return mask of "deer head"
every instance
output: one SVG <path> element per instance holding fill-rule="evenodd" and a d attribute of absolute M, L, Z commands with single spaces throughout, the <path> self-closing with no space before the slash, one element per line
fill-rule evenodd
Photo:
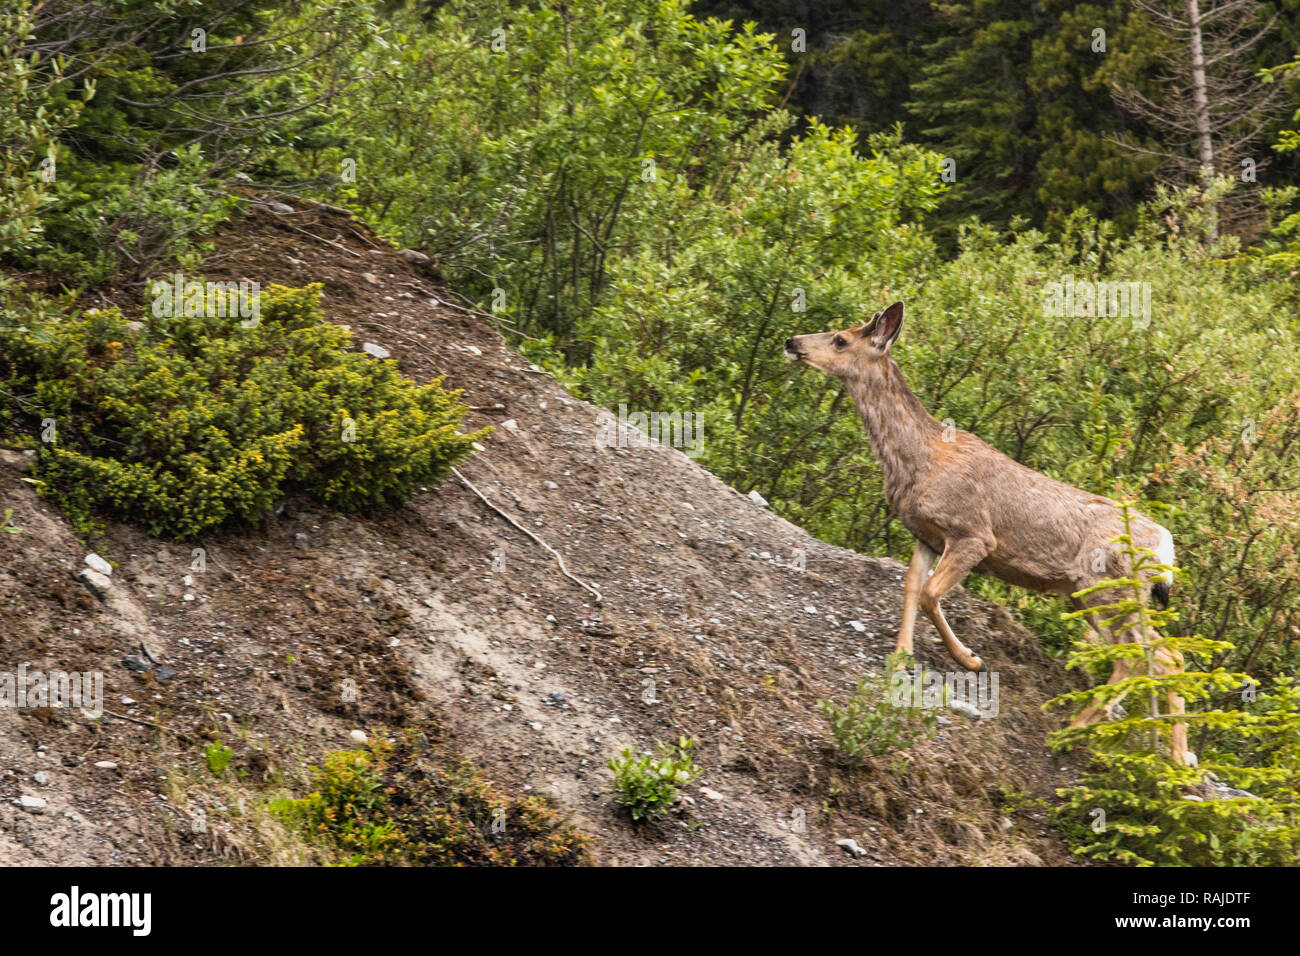
<path fill-rule="evenodd" d="M 901 329 L 904 307 L 900 300 L 878 314 L 868 323 L 859 327 L 836 331 L 795 336 L 785 340 L 785 353 L 788 358 L 810 366 L 842 380 L 872 363 L 884 362 Z"/>

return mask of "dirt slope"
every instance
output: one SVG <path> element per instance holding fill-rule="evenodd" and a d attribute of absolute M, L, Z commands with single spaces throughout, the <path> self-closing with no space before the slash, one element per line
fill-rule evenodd
<path fill-rule="evenodd" d="M 607 448 L 598 443 L 597 412 L 510 350 L 487 322 L 450 303 L 428 268 L 378 244 L 361 225 L 327 210 L 302 206 L 290 215 L 259 209 L 222 236 L 207 276 L 297 285 L 323 281 L 327 315 L 389 351 L 405 372 L 421 382 L 442 374 L 475 410 L 468 424 L 498 426 L 460 471 L 482 494 L 561 553 L 573 574 L 602 592 L 603 603 L 561 573 L 554 558 L 486 505 L 458 478 L 379 518 L 344 517 L 292 500 L 262 528 L 178 546 L 119 524 L 93 547 L 117 566 L 104 602 L 71 578 L 88 550 L 22 480 L 23 456 L 8 451 L 0 465 L 0 495 L 23 533 L 0 540 L 0 661 L 105 673 L 107 710 L 154 726 L 111 717 L 95 722 L 74 713 L 0 710 L 0 864 L 287 862 L 294 851 L 251 819 L 263 785 L 301 782 L 306 764 L 349 744 L 350 730 L 419 726 L 476 763 L 500 786 L 550 795 L 593 837 L 603 864 L 990 864 L 1069 861 L 1037 809 L 1007 810 L 1022 795 L 1046 797 L 1074 776 L 1067 759 L 1051 755 L 1042 741 L 1058 722 L 1038 711 L 1043 701 L 1071 681 L 1002 610 L 955 591 L 944 603 L 954 627 L 1000 677 L 1000 716 L 979 721 L 954 713 L 904 770 L 885 757 L 854 773 L 836 767 L 816 700 L 846 697 L 858 676 L 881 666 L 898 624 L 902 567 L 822 544 L 667 448 Z M 690 735 L 706 773 L 677 814 L 635 827 L 611 800 L 606 762 L 624 746 L 643 748 Z M 233 749 L 242 784 L 216 788 L 202 768 L 201 746 L 218 733 Z M 917 654 L 940 671 L 954 668 L 929 623 L 917 626 Z M 174 674 L 164 681 L 122 666 L 143 642 Z M 13 804 L 24 793 L 47 800 L 37 815 Z M 196 807 L 205 807 L 208 826 L 196 834 L 188 824 Z M 853 837 L 867 854 L 854 858 L 834 842 Z M 191 572 L 195 546 L 206 549 L 206 572 Z M 359 699 L 346 704 L 339 687 L 355 679 Z M 795 548 L 805 550 L 806 571 L 790 567 Z"/>

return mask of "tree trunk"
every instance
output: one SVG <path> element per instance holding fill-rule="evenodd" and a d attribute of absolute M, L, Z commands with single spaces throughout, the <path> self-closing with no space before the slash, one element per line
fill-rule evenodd
<path fill-rule="evenodd" d="M 1193 112 L 1198 144 L 1198 154 L 1204 186 L 1208 190 L 1212 184 L 1214 173 L 1214 155 L 1206 87 L 1205 60 L 1203 48 L 1198 0 L 1186 0 L 1191 61 Z M 1212 205 L 1206 207 L 1211 217 L 1210 238 L 1217 238 L 1218 234 L 1216 211 Z"/>

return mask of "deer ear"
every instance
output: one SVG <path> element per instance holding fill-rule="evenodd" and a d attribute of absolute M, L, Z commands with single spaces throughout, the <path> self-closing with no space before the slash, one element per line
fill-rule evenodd
<path fill-rule="evenodd" d="M 900 301 L 894 303 L 882 312 L 878 313 L 868 328 L 872 343 L 876 348 L 882 351 L 888 350 L 899 335 L 903 318 L 904 304 Z"/>

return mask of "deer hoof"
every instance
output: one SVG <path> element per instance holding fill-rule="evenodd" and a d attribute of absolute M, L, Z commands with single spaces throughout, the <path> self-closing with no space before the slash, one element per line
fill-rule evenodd
<path fill-rule="evenodd" d="M 980 658 L 974 658 L 972 659 L 974 666 L 968 666 L 968 669 L 978 673 L 988 673 L 988 668 L 982 661 Z"/>

